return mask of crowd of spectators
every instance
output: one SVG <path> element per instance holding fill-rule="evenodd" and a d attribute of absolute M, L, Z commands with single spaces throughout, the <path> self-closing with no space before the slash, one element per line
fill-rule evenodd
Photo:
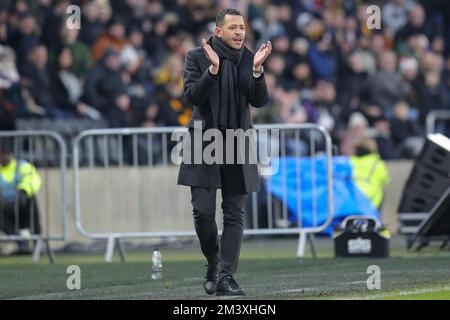
<path fill-rule="evenodd" d="M 346 0 L 243 0 L 166 0 L 71 0 L 1 0 L 0 5 L 0 130 L 14 130 L 16 118 L 33 118 L 72 119 L 78 118 L 105 119 L 110 127 L 145 127 L 186 125 L 193 110 L 183 96 L 183 65 L 186 52 L 199 44 L 213 32 L 215 16 L 220 9 L 233 6 L 243 13 L 247 25 L 246 44 L 252 50 L 269 39 L 273 44 L 273 51 L 265 65 L 265 75 L 270 97 L 267 107 L 261 109 L 251 108 L 254 123 L 295 123 L 312 122 L 325 125 L 343 154 L 352 154 L 351 140 L 369 130 L 375 132 L 381 156 L 386 159 L 415 156 L 424 135 L 426 114 L 431 110 L 450 108 L 450 2 L 445 0 L 414 1 L 410 0 L 370 1 Z M 381 29 L 368 29 L 366 6 L 377 3 L 381 9 Z M 71 29 L 66 26 L 67 9 L 71 4 L 81 7 L 81 29 Z"/>

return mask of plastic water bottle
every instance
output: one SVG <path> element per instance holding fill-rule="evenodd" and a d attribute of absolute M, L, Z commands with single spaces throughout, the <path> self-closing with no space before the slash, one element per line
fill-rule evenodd
<path fill-rule="evenodd" d="M 162 277 L 162 258 L 159 249 L 154 249 L 152 259 L 152 273 L 151 277 L 155 280 L 163 278 Z"/>

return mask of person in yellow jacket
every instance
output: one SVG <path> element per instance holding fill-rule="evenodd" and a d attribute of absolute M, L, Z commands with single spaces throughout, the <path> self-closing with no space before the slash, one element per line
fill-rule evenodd
<path fill-rule="evenodd" d="M 24 229 L 28 229 L 31 234 L 36 235 L 41 233 L 37 203 L 35 196 L 41 188 L 41 178 L 33 164 L 26 161 L 16 159 L 13 154 L 11 144 L 4 141 L 0 141 L 0 230 L 9 235 L 16 235 L 21 233 Z M 20 251 L 22 249 L 26 251 L 27 242 L 18 242 Z"/>
<path fill-rule="evenodd" d="M 384 196 L 384 187 L 390 182 L 390 177 L 385 162 L 380 157 L 376 143 L 373 139 L 367 138 L 363 138 L 355 143 L 355 155 L 350 156 L 350 161 L 352 165 L 352 177 L 358 188 L 367 196 L 374 206 L 376 208 L 380 210 Z"/>

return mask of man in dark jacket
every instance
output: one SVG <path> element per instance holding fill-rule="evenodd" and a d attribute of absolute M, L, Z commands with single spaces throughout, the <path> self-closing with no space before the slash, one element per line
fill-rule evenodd
<path fill-rule="evenodd" d="M 85 80 L 82 101 L 87 104 L 92 106 L 102 113 L 106 118 L 114 107 L 115 98 L 125 91 L 126 86 L 122 79 L 122 76 L 120 68 L 119 55 L 118 51 L 112 48 L 108 48 L 102 58 L 92 70 L 88 74 Z"/>
<path fill-rule="evenodd" d="M 202 134 L 208 129 L 219 129 L 223 138 L 230 129 L 243 132 L 252 128 L 249 109 L 249 104 L 258 108 L 264 106 L 269 99 L 263 73 L 262 65 L 271 52 L 272 46 L 270 42 L 263 44 L 254 55 L 243 44 L 245 37 L 245 27 L 243 18 L 239 11 L 232 9 L 225 9 L 217 15 L 214 35 L 207 41 L 202 39 L 202 46 L 187 52 L 184 73 L 184 93 L 186 98 L 194 107 L 192 116 L 188 124 L 189 140 L 193 141 L 198 133 Z M 231 164 L 211 163 L 191 164 L 184 160 L 184 156 L 180 169 L 177 184 L 191 186 L 191 192 L 195 229 L 200 241 L 201 249 L 208 262 L 204 286 L 206 293 L 220 295 L 244 295 L 245 293 L 234 280 L 233 275 L 237 268 L 243 234 L 243 209 L 249 192 L 258 191 L 258 165 L 247 160 L 238 164 L 234 158 Z M 220 188 L 222 195 L 222 207 L 224 216 L 223 231 L 219 250 L 218 232 L 215 217 L 216 190 Z M 223 154 L 230 152 L 237 156 L 237 149 L 231 150 L 223 140 Z M 200 143 L 202 152 L 208 144 L 203 141 Z M 188 149 L 192 156 L 197 154 L 196 150 Z"/>

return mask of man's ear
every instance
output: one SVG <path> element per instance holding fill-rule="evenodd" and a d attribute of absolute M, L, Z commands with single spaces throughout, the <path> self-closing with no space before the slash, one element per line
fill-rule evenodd
<path fill-rule="evenodd" d="M 214 32 L 216 36 L 220 38 L 221 36 L 222 38 L 222 35 L 221 28 L 217 26 L 216 25 Z"/>

